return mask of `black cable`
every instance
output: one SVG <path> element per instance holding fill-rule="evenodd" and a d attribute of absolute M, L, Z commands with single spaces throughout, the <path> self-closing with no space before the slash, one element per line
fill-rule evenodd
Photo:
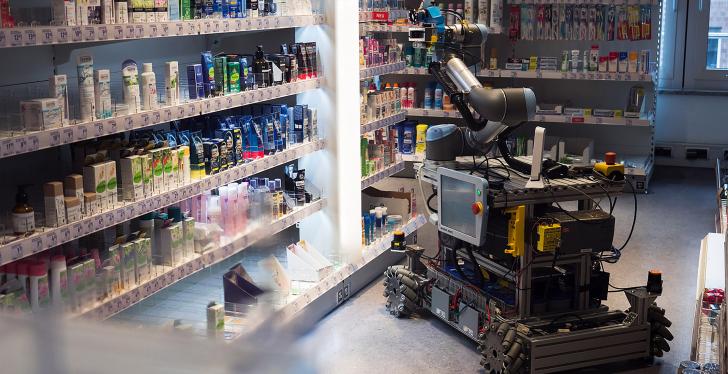
<path fill-rule="evenodd" d="M 481 289 L 485 284 L 485 279 L 480 268 L 480 266 L 477 261 L 474 255 L 472 248 L 472 246 L 468 246 L 467 248 L 467 252 L 473 265 L 474 271 L 477 272 L 477 276 Z"/>
<path fill-rule="evenodd" d="M 617 287 L 613 285 L 610 283 L 607 284 L 615 290 L 609 291 L 607 292 L 620 292 L 630 290 L 639 289 L 643 287 L 644 286 L 628 287 Z"/>
<path fill-rule="evenodd" d="M 431 201 L 437 194 L 434 190 L 433 192 L 428 198 L 426 202 L 427 206 L 430 210 L 431 211 L 435 213 L 438 213 L 438 210 L 431 207 L 430 205 Z"/>
<path fill-rule="evenodd" d="M 627 178 L 625 178 L 625 182 L 629 185 L 633 195 L 634 201 L 634 206 L 633 219 L 629 234 L 625 242 L 625 243 L 617 250 L 621 252 L 627 245 L 631 239 L 631 238 L 633 234 L 636 223 L 637 213 L 637 196 L 634 187 L 631 183 Z"/>

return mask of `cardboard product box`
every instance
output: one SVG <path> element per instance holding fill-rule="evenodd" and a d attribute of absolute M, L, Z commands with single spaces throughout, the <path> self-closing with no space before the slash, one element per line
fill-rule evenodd
<path fill-rule="evenodd" d="M 153 166 L 152 157 L 149 155 L 141 155 L 139 156 L 142 168 L 142 175 L 143 191 L 144 197 L 149 197 L 153 195 Z"/>
<path fill-rule="evenodd" d="M 120 159 L 121 177 L 121 182 L 123 199 L 127 201 L 138 201 L 144 198 L 144 190 L 142 157 L 135 155 Z"/>
<path fill-rule="evenodd" d="M 44 202 L 46 226 L 51 227 L 58 227 L 66 224 L 66 212 L 63 191 L 63 184 L 60 182 L 50 182 L 44 184 L 43 188 L 44 196 Z"/>
<path fill-rule="evenodd" d="M 136 245 L 133 243 L 125 243 L 120 246 L 122 256 L 121 273 L 121 277 L 124 289 L 130 289 L 136 285 L 136 258 L 135 260 L 136 252 Z"/>
<path fill-rule="evenodd" d="M 194 233 L 195 225 L 195 220 L 191 217 L 187 217 L 182 221 L 183 235 L 184 240 L 183 249 L 183 257 L 187 259 L 191 259 L 193 254 L 195 250 Z"/>
<path fill-rule="evenodd" d="M 63 123 L 63 114 L 62 107 L 56 98 L 44 98 L 25 101 L 20 101 L 20 107 L 23 129 L 30 131 L 36 131 L 61 127 Z"/>
<path fill-rule="evenodd" d="M 66 222 L 71 223 L 79 221 L 83 218 L 82 209 L 82 202 L 76 197 L 64 197 L 64 201 L 66 212 Z"/>
<path fill-rule="evenodd" d="M 121 269 L 122 259 L 121 248 L 119 244 L 114 244 L 108 248 L 107 253 L 109 266 L 113 267 L 113 273 L 108 281 L 111 282 L 112 290 L 115 293 L 121 292 L 123 288 L 123 284 L 121 274 Z"/>
<path fill-rule="evenodd" d="M 152 161 L 152 180 L 153 194 L 159 194 L 165 191 L 164 184 L 164 160 L 163 162 L 164 153 L 162 148 L 158 149 L 153 149 L 149 151 L 149 155 Z"/>
<path fill-rule="evenodd" d="M 83 274 L 84 290 L 83 303 L 82 308 L 88 307 L 94 303 L 96 299 L 96 276 L 95 259 L 89 259 L 84 261 L 83 262 Z"/>
<path fill-rule="evenodd" d="M 65 177 L 63 183 L 63 195 L 67 197 L 75 197 L 79 199 L 79 201 L 84 202 L 84 190 L 83 179 L 82 175 L 76 174 L 72 174 Z M 82 206 L 82 213 L 85 214 L 85 210 Z"/>
<path fill-rule="evenodd" d="M 182 227 L 179 223 L 175 223 L 160 230 L 159 247 L 162 264 L 166 266 L 176 266 L 182 261 L 183 255 L 183 236 L 184 238 Z"/>
<path fill-rule="evenodd" d="M 114 208 L 118 200 L 118 193 L 117 170 L 117 166 L 115 161 L 109 161 L 105 163 L 106 171 L 107 184 L 106 191 L 106 209 L 110 209 Z"/>
<path fill-rule="evenodd" d="M 83 167 L 83 174 L 84 192 L 94 192 L 101 203 L 102 210 L 107 209 L 106 203 L 107 189 L 107 168 L 104 162 Z"/>
<path fill-rule="evenodd" d="M 85 292 L 84 271 L 84 264 L 80 262 L 70 265 L 68 268 L 69 291 L 71 302 L 71 309 L 74 311 L 80 311 L 83 303 L 83 297 Z"/>
<path fill-rule="evenodd" d="M 151 241 L 145 238 L 134 240 L 136 252 L 135 260 L 136 278 L 136 283 L 141 284 L 147 281 L 151 278 Z M 146 244 L 148 240 L 150 244 Z"/>

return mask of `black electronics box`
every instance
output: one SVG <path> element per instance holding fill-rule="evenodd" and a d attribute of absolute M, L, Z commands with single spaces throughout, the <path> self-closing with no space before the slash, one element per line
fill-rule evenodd
<path fill-rule="evenodd" d="M 611 249 L 614 235 L 615 223 L 614 217 L 607 213 L 601 210 L 583 210 L 585 211 L 561 212 L 546 213 L 545 218 L 550 218 L 559 222 L 561 226 L 561 238 L 558 253 L 562 255 L 569 254 L 596 252 Z"/>

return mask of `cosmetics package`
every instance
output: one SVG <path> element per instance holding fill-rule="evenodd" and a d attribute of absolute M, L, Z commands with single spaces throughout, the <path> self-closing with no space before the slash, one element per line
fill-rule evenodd
<path fill-rule="evenodd" d="M 133 241 L 135 249 L 135 277 L 137 284 L 141 284 L 147 281 L 151 278 L 152 255 L 151 244 L 151 238 L 141 238 Z"/>
<path fill-rule="evenodd" d="M 112 117 L 111 89 L 110 85 L 111 83 L 110 70 L 96 70 L 94 73 L 94 87 L 95 101 L 96 119 L 104 119 Z"/>
<path fill-rule="evenodd" d="M 215 79 L 215 69 L 213 57 L 211 52 L 207 51 L 206 52 L 202 52 L 201 57 L 202 74 L 204 86 L 204 91 L 205 97 L 217 96 L 217 91 Z"/>
<path fill-rule="evenodd" d="M 93 192 L 83 192 L 84 200 L 84 206 L 83 211 L 87 216 L 91 216 L 97 214 L 101 212 L 101 205 L 100 201 L 97 197 L 97 194 Z"/>
<path fill-rule="evenodd" d="M 67 197 L 74 197 L 78 198 L 80 202 L 84 202 L 84 194 L 83 177 L 78 174 L 72 174 L 65 177 L 63 183 L 63 195 Z M 82 213 L 88 214 L 85 211 L 82 206 Z"/>
<path fill-rule="evenodd" d="M 171 61 L 165 63 L 165 77 L 166 99 L 166 105 L 179 105 L 180 103 L 179 71 L 179 66 L 177 61 Z"/>
<path fill-rule="evenodd" d="M 57 98 L 47 98 L 43 99 L 37 99 L 20 102 L 20 108 L 22 124 L 25 130 L 34 131 L 57 128 L 63 126 L 63 120 L 62 107 Z"/>
<path fill-rule="evenodd" d="M 126 1 L 114 1 L 115 23 L 118 24 L 129 24 L 128 4 Z"/>
<path fill-rule="evenodd" d="M 143 63 L 143 72 L 141 75 L 141 92 L 142 110 L 153 110 L 158 108 L 158 100 L 157 93 L 156 76 L 153 70 L 153 63 Z"/>
<path fill-rule="evenodd" d="M 64 197 L 64 203 L 66 211 L 66 220 L 67 224 L 73 223 L 78 221 L 82 219 L 82 201 L 75 197 Z"/>
<path fill-rule="evenodd" d="M 68 86 L 67 75 L 54 75 L 49 79 L 50 85 L 50 96 L 55 97 L 58 101 L 58 105 L 61 109 L 61 116 L 63 125 L 68 124 L 69 120 Z"/>
<path fill-rule="evenodd" d="M 120 245 L 121 259 L 121 276 L 123 288 L 129 289 L 136 285 L 136 246 L 132 243 L 125 243 Z"/>
<path fill-rule="evenodd" d="M 193 100 L 205 98 L 202 64 L 195 64 L 193 65 L 187 65 L 187 75 L 188 87 L 189 99 Z"/>
<path fill-rule="evenodd" d="M 112 209 L 115 205 L 117 201 L 118 197 L 117 172 L 117 166 L 115 161 L 108 161 L 104 163 L 106 170 L 106 195 L 106 199 L 104 203 L 104 209 Z"/>
<path fill-rule="evenodd" d="M 75 1 L 59 0 L 52 0 L 52 5 L 53 19 L 56 24 L 66 26 L 77 26 L 76 5 Z"/>
<path fill-rule="evenodd" d="M 618 72 L 622 73 L 626 73 L 628 68 L 628 53 L 625 51 L 621 52 L 619 52 L 618 59 Z"/>
<path fill-rule="evenodd" d="M 115 24 L 116 19 L 114 12 L 114 0 L 101 0 L 101 24 Z"/>
<path fill-rule="evenodd" d="M 124 201 L 138 201 L 144 198 L 144 189 L 142 171 L 142 157 L 135 155 L 120 159 L 121 180 L 121 184 Z"/>
<path fill-rule="evenodd" d="M 83 170 L 83 177 L 84 191 L 96 193 L 97 198 L 101 202 L 102 209 L 106 209 L 105 201 L 107 193 L 107 174 L 106 165 L 103 163 L 97 163 L 89 166 L 85 166 Z"/>
<path fill-rule="evenodd" d="M 80 117 L 79 119 L 83 121 L 90 121 L 94 120 L 95 108 L 94 79 L 93 60 L 92 56 L 79 56 L 77 62 L 78 83 L 79 91 Z"/>
<path fill-rule="evenodd" d="M 216 78 L 215 83 L 215 89 L 218 94 L 223 95 L 229 93 L 229 81 L 228 83 L 229 75 L 227 70 L 228 68 L 228 61 L 226 56 L 214 57 L 214 77 Z"/>
<path fill-rule="evenodd" d="M 43 185 L 45 220 L 46 227 L 58 227 L 66 224 L 66 211 L 64 201 L 63 183 L 59 182 L 48 182 Z"/>

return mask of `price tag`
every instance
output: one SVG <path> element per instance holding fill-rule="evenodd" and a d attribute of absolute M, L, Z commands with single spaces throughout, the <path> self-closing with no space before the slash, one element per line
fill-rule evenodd
<path fill-rule="evenodd" d="M 46 249 L 49 249 L 57 246 L 58 244 L 58 236 L 56 232 L 57 231 L 51 231 L 51 232 L 45 235 L 45 241 Z"/>
<path fill-rule="evenodd" d="M 161 26 L 160 32 L 160 36 L 165 37 L 169 35 L 170 31 L 170 24 L 168 23 L 162 23 Z"/>
<path fill-rule="evenodd" d="M 176 107 L 177 114 L 177 118 L 185 118 L 185 107 L 181 105 Z"/>
<path fill-rule="evenodd" d="M 108 212 L 110 213 L 106 213 L 104 217 L 104 223 L 106 226 L 110 226 L 115 224 L 115 217 L 113 212 Z"/>
<path fill-rule="evenodd" d="M 157 124 L 162 122 L 161 119 L 161 114 L 159 111 L 155 111 L 151 113 L 153 114 L 152 115 L 153 123 Z"/>
<path fill-rule="evenodd" d="M 223 20 L 222 23 L 222 31 L 226 33 L 231 31 L 232 26 L 230 20 Z"/>
<path fill-rule="evenodd" d="M 98 27 L 98 33 L 97 37 L 99 41 L 103 41 L 108 40 L 109 34 L 108 28 L 106 25 L 102 25 Z"/>
<path fill-rule="evenodd" d="M 50 131 L 49 138 L 50 146 L 53 147 L 59 145 L 61 140 L 61 135 L 59 131 L 52 131 L 51 133 Z"/>
<path fill-rule="evenodd" d="M 628 118 L 626 119 L 625 120 L 625 125 L 628 126 L 632 126 L 633 124 L 633 120 Z"/>
<path fill-rule="evenodd" d="M 194 22 L 185 22 L 186 28 L 186 35 L 195 35 L 199 34 L 199 32 L 197 24 Z"/>
<path fill-rule="evenodd" d="M 166 122 L 172 121 L 172 110 L 168 108 L 165 108 L 163 112 L 163 121 Z"/>
<path fill-rule="evenodd" d="M 98 137 L 102 136 L 104 132 L 104 128 L 103 123 L 99 122 L 92 124 L 93 131 L 94 137 Z"/>
<path fill-rule="evenodd" d="M 131 218 L 136 216 L 136 209 L 135 204 L 130 204 L 130 205 L 126 207 L 126 216 Z"/>
<path fill-rule="evenodd" d="M 101 230 L 106 227 L 103 215 L 98 215 L 97 217 L 96 215 L 94 222 L 96 231 Z"/>
<path fill-rule="evenodd" d="M 85 41 L 96 41 L 96 28 L 93 26 L 87 26 L 89 27 L 85 27 L 83 33 L 83 37 Z"/>
<path fill-rule="evenodd" d="M 145 29 L 144 25 L 136 25 L 134 29 L 134 36 L 132 37 L 139 39 L 145 37 Z"/>
<path fill-rule="evenodd" d="M 182 22 L 175 22 L 174 24 L 174 28 L 176 31 L 176 35 L 183 36 L 181 35 L 185 35 L 184 28 L 184 23 Z"/>
<path fill-rule="evenodd" d="M 79 126 L 76 135 L 76 139 L 79 140 L 85 140 L 88 136 L 88 130 L 86 126 Z"/>
<path fill-rule="evenodd" d="M 64 227 L 60 229 L 60 239 L 62 243 L 66 243 L 71 241 L 73 239 L 71 231 L 71 229 L 67 227 Z"/>
<path fill-rule="evenodd" d="M 23 41 L 23 35 L 21 31 L 13 30 L 11 31 L 10 32 L 10 45 L 13 47 L 18 47 L 22 45 Z"/>
<path fill-rule="evenodd" d="M 128 25 L 123 29 L 125 30 L 124 33 L 125 39 L 134 39 L 136 36 L 136 27 L 133 25 Z"/>
<path fill-rule="evenodd" d="M 212 25 L 212 29 L 214 33 L 219 33 L 221 30 L 221 24 L 219 20 L 213 20 Z"/>
<path fill-rule="evenodd" d="M 84 33 L 82 28 L 80 27 L 72 27 L 70 33 L 70 37 L 72 42 L 81 42 L 83 39 Z"/>
<path fill-rule="evenodd" d="M 203 104 L 203 111 L 204 113 L 208 113 L 211 112 L 212 103 L 211 100 L 206 100 Z"/>
<path fill-rule="evenodd" d="M 221 111 L 222 107 L 222 99 L 219 98 L 214 100 L 215 111 Z"/>
<path fill-rule="evenodd" d="M 112 31 L 113 39 L 116 40 L 120 40 L 124 38 L 124 29 L 122 26 L 118 26 L 118 25 L 113 27 L 113 33 Z"/>
<path fill-rule="evenodd" d="M 15 139 L 15 147 L 14 145 L 15 154 L 19 154 L 26 153 L 28 150 L 28 139 L 27 139 L 23 137 Z"/>
<path fill-rule="evenodd" d="M 271 26 L 270 22 L 270 18 L 266 17 L 264 18 L 263 19 L 263 26 L 265 29 L 269 29 Z"/>
<path fill-rule="evenodd" d="M 73 142 L 75 138 L 74 129 L 75 128 L 66 128 L 62 130 L 62 135 L 61 139 L 63 143 L 63 144 L 67 144 Z"/>
<path fill-rule="evenodd" d="M 7 38 L 8 38 L 5 31 L 0 29 L 0 47 L 5 47 L 7 42 Z"/>
<path fill-rule="evenodd" d="M 146 37 L 153 38 L 159 37 L 158 36 L 158 28 L 156 24 L 147 24 Z"/>
<path fill-rule="evenodd" d="M 143 113 L 140 115 L 141 121 L 141 125 L 145 127 L 150 125 L 150 117 L 148 113 Z"/>
<path fill-rule="evenodd" d="M 94 228 L 94 221 L 90 219 L 89 219 L 85 221 L 86 229 L 86 233 L 91 233 L 95 231 Z"/>
<path fill-rule="evenodd" d="M 603 122 L 603 118 L 599 117 L 594 117 L 595 123 L 598 124 L 602 124 Z"/>
<path fill-rule="evenodd" d="M 233 98 L 231 97 L 226 97 L 225 100 L 226 104 L 226 108 L 228 109 L 232 108 L 233 104 Z"/>
<path fill-rule="evenodd" d="M 7 139 L 9 140 L 3 140 L 2 143 L 2 156 L 5 157 L 11 156 L 15 154 L 15 142 L 11 139 Z"/>
<path fill-rule="evenodd" d="M 51 44 L 54 43 L 54 39 L 55 37 L 54 33 L 52 29 L 42 29 L 41 32 L 41 43 L 45 45 Z"/>
<path fill-rule="evenodd" d="M 37 253 L 43 250 L 44 250 L 42 235 L 37 235 L 31 238 L 31 250 L 33 254 Z"/>
<path fill-rule="evenodd" d="M 24 247 L 22 241 L 21 243 L 15 244 L 11 246 L 11 256 L 12 260 L 17 260 L 24 257 Z"/>
<path fill-rule="evenodd" d="M 75 239 L 81 237 L 85 234 L 84 231 L 84 226 L 80 223 L 75 223 L 72 228 L 71 231 L 72 238 Z"/>
<path fill-rule="evenodd" d="M 117 209 L 115 214 L 116 216 L 116 222 L 124 222 L 126 219 L 126 210 L 124 209 Z"/>
<path fill-rule="evenodd" d="M 197 109 L 195 104 L 189 104 L 188 103 L 186 113 L 187 111 L 187 116 L 190 117 L 197 115 L 198 113 Z"/>
<path fill-rule="evenodd" d="M 202 32 L 205 34 L 210 34 L 212 31 L 212 23 L 209 21 L 204 21 L 203 23 L 203 27 Z"/>

